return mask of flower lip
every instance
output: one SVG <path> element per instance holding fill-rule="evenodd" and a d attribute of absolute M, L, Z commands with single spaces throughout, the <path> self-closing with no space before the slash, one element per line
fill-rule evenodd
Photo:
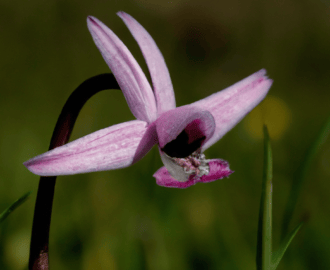
<path fill-rule="evenodd" d="M 201 153 L 201 149 L 198 149 L 198 150 L 192 153 L 192 154 L 185 158 L 173 158 L 175 163 L 176 163 L 183 168 L 184 172 L 190 175 L 196 175 L 196 177 L 200 177 L 204 175 L 208 175 L 210 171 L 209 168 L 209 163 L 208 165 L 209 160 L 205 159 L 205 154 Z"/>
<path fill-rule="evenodd" d="M 197 177 L 193 174 L 187 177 L 182 181 L 178 181 L 180 180 L 174 178 L 165 166 L 161 168 L 153 175 L 156 179 L 157 184 L 161 186 L 167 187 L 178 188 L 186 188 L 190 186 L 194 185 L 199 182 L 205 183 L 214 181 L 228 176 L 234 172 L 230 170 L 228 162 L 220 159 L 213 159 L 208 162 L 210 172 L 200 177 Z"/>
<path fill-rule="evenodd" d="M 200 149 L 197 150 L 190 155 L 184 158 L 179 158 L 173 157 L 168 156 L 165 152 L 160 151 L 161 158 L 166 168 L 173 179 L 180 182 L 186 182 L 191 176 L 199 178 L 205 175 L 209 174 L 210 171 L 209 164 L 208 164 L 210 160 L 205 159 L 205 155 L 201 153 Z"/>

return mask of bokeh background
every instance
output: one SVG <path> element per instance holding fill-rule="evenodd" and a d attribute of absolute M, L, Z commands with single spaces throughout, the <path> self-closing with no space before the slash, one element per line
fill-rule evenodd
<path fill-rule="evenodd" d="M 206 152 L 207 158 L 222 158 L 228 160 L 235 173 L 230 178 L 207 184 L 198 184 L 185 190 L 167 189 L 156 185 L 152 174 L 162 165 L 156 147 L 138 164 L 126 169 L 58 178 L 55 196 L 50 239 L 50 256 L 51 268 L 64 270 L 73 269 L 157 269 L 162 270 L 227 269 L 255 269 L 256 242 L 263 159 L 262 124 L 267 123 L 272 141 L 274 160 L 274 199 L 273 203 L 274 247 L 279 245 L 283 212 L 294 177 L 306 151 L 329 114 L 330 12 L 328 1 L 310 0 L 234 0 L 230 1 L 194 0 L 115 0 L 101 1 L 51 0 L 43 1 L 1 0 L 0 5 L 0 75 L 1 79 L 0 102 L 0 212 L 29 189 L 33 191 L 30 198 L 0 226 L 0 270 L 27 269 L 29 245 L 38 178 L 21 165 L 24 161 L 47 150 L 52 131 L 62 107 L 72 91 L 87 78 L 102 73 L 109 72 L 86 27 L 86 15 L 96 16 L 111 28 L 129 48 L 147 74 L 147 68 L 138 46 L 115 12 L 122 10 L 132 15 L 146 28 L 156 41 L 167 62 L 176 93 L 177 105 L 183 105 L 201 99 L 228 86 L 265 67 L 274 83 L 267 98 L 220 141 Z M 293 241 L 278 269 L 330 269 L 330 181 L 330 142 L 326 141 L 314 161 L 300 195 L 291 228 L 304 218 L 307 222 Z M 134 118 L 120 91 L 103 91 L 91 99 L 82 110 L 72 135 L 75 139 L 102 128 Z"/>

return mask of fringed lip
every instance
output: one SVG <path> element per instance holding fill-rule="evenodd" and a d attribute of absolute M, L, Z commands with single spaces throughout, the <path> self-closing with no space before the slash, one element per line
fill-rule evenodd
<path fill-rule="evenodd" d="M 190 175 L 186 181 L 179 181 L 172 176 L 165 166 L 161 168 L 153 175 L 156 179 L 156 183 L 161 186 L 167 187 L 178 188 L 182 189 L 187 188 L 199 182 L 205 183 L 215 181 L 219 179 L 224 179 L 234 172 L 230 170 L 228 162 L 220 159 L 213 159 L 209 161 L 209 166 L 210 170 L 209 174 L 199 177 L 195 175 Z"/>

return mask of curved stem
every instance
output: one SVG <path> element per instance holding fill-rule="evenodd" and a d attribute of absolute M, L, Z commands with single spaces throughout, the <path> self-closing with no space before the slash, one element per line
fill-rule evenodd
<path fill-rule="evenodd" d="M 29 269 L 32 270 L 49 270 L 48 257 L 49 233 L 50 227 L 53 199 L 56 180 L 56 176 L 52 177 L 40 177 L 40 179 L 35 207 L 30 248 Z M 69 139 L 74 125 L 80 111 L 84 104 L 94 95 L 102 90 L 111 89 L 120 89 L 120 88 L 113 74 L 102 74 L 93 77 L 83 82 L 69 97 L 63 108 L 56 124 L 50 143 L 49 150 L 65 144 Z"/>

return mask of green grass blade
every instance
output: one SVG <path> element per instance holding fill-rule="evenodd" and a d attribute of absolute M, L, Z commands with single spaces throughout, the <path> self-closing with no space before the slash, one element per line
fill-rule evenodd
<path fill-rule="evenodd" d="M 272 152 L 269 137 L 268 131 L 266 126 L 264 126 L 264 163 L 263 170 L 262 191 L 260 205 L 258 226 L 257 247 L 257 256 L 256 258 L 257 270 L 269 270 L 271 266 L 272 242 Z"/>
<path fill-rule="evenodd" d="M 325 141 L 329 135 L 330 131 L 330 116 L 322 127 L 316 138 L 311 145 L 307 151 L 303 161 L 298 169 L 293 181 L 292 186 L 286 206 L 284 213 L 283 221 L 282 226 L 282 239 L 287 235 L 288 231 L 289 225 L 293 216 L 293 213 L 298 200 L 299 195 L 306 178 L 307 174 L 312 162 L 317 154 L 322 145 Z"/>
<path fill-rule="evenodd" d="M 276 269 L 284 254 L 291 242 L 303 224 L 303 222 L 302 222 L 282 241 L 282 243 L 276 252 L 274 252 L 272 260 L 272 270 L 274 270 Z"/>
<path fill-rule="evenodd" d="M 8 216 L 8 215 L 23 203 L 24 203 L 32 192 L 30 191 L 25 194 L 17 200 L 10 206 L 4 211 L 0 214 L 0 223 L 2 223 Z"/>

